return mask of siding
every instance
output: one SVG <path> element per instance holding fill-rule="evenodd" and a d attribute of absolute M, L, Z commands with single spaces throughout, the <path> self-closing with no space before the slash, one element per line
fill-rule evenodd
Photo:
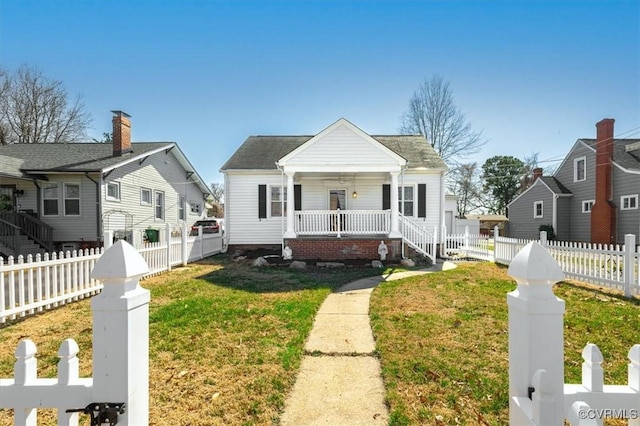
<path fill-rule="evenodd" d="M 554 176 L 568 189 L 572 192 L 573 196 L 569 200 L 570 212 L 570 234 L 567 240 L 576 241 L 590 241 L 591 237 L 590 213 L 582 213 L 582 202 L 585 200 L 591 200 L 595 199 L 595 152 L 578 141 Z M 581 182 L 574 182 L 574 159 L 584 156 L 586 157 L 586 180 Z"/>
<path fill-rule="evenodd" d="M 104 179 L 102 193 L 103 217 L 105 230 L 116 230 L 123 229 L 125 222 L 125 215 L 118 212 L 125 212 L 131 215 L 131 226 L 134 232 L 139 233 L 133 238 L 140 238 L 146 228 L 163 229 L 168 224 L 178 224 L 182 222 L 178 218 L 178 204 L 180 196 L 185 196 L 187 203 L 185 210 L 185 222 L 190 225 L 200 218 L 205 216 L 203 194 L 196 184 L 188 180 L 185 171 L 171 152 L 167 154 L 161 152 L 148 157 L 141 165 L 137 162 L 130 163 L 115 170 Z M 155 219 L 154 191 L 164 191 L 164 220 Z M 111 182 L 119 182 L 121 195 L 120 201 L 106 200 L 107 184 Z M 141 204 L 141 191 L 143 187 L 152 190 L 152 202 L 149 206 Z M 200 214 L 190 212 L 189 201 L 200 203 Z"/>
<path fill-rule="evenodd" d="M 640 209 L 621 210 L 621 196 L 638 194 L 640 204 L 640 174 L 633 174 L 624 172 L 614 165 L 613 168 L 613 202 L 618 207 L 617 212 L 617 243 L 624 243 L 624 234 L 635 234 L 637 243 L 640 244 Z"/>
<path fill-rule="evenodd" d="M 353 164 L 388 164 L 397 165 L 397 161 L 390 157 L 386 149 L 379 143 L 372 144 L 347 128 L 343 126 L 339 126 L 333 131 L 319 139 L 299 153 L 293 160 L 292 163 L 309 165 L 326 164 L 338 165 Z"/>
<path fill-rule="evenodd" d="M 230 244 L 280 244 L 286 225 L 286 218 L 270 217 L 270 192 L 267 188 L 267 219 L 258 219 L 258 184 L 281 186 L 283 179 L 279 172 L 254 174 L 227 172 L 225 193 L 229 195 L 226 198 L 226 229 Z M 301 196 L 302 210 L 329 210 L 329 189 L 343 189 L 347 192 L 346 208 L 352 210 L 382 210 L 382 193 L 381 188 L 384 183 L 390 183 L 390 177 L 379 174 L 363 175 L 345 179 L 341 183 L 336 175 L 315 176 L 311 177 L 302 175 L 294 178 L 294 182 L 301 185 Z M 427 217 L 419 219 L 430 230 L 439 226 L 440 214 L 440 173 L 415 173 L 407 172 L 404 177 L 404 185 L 413 185 L 416 198 L 414 202 L 415 213 L 417 216 L 417 184 L 422 183 L 427 185 L 426 210 Z M 358 193 L 357 199 L 350 197 L 354 190 Z"/>
<path fill-rule="evenodd" d="M 539 227 L 542 225 L 551 225 L 553 221 L 553 194 L 541 181 L 536 183 L 530 189 L 517 200 L 510 205 L 508 214 L 509 220 L 509 237 L 516 238 L 520 238 L 535 239 L 539 237 Z M 543 218 L 534 218 L 534 203 L 538 201 L 543 201 Z"/>

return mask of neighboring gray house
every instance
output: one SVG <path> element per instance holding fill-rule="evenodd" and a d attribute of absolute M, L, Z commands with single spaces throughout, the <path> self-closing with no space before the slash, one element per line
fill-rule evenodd
<path fill-rule="evenodd" d="M 597 139 L 578 139 L 553 176 L 541 176 L 541 169 L 534 171 L 534 183 L 508 205 L 509 228 L 508 236 L 518 238 L 538 238 L 540 225 L 552 225 L 559 240 L 605 243 L 623 243 L 625 233 L 640 236 L 640 211 L 639 207 L 640 179 L 640 139 L 613 139 L 613 119 L 605 119 L 597 123 Z"/>
<path fill-rule="evenodd" d="M 44 144 L 14 144 L 0 146 L 0 253 L 5 256 L 33 252 L 101 246 L 105 231 L 113 231 L 117 237 L 138 240 L 142 238 L 147 228 L 164 229 L 167 223 L 176 225 L 184 221 L 189 225 L 205 215 L 204 201 L 211 192 L 176 144 L 172 142 L 153 142 L 131 143 L 129 115 L 114 110 L 113 125 L 113 144 L 96 143 Z"/>
<path fill-rule="evenodd" d="M 444 176 L 448 168 L 422 135 L 369 135 L 345 119 L 340 119 L 316 135 L 298 136 L 250 136 L 238 149 L 220 170 L 225 175 L 225 239 L 230 246 L 289 246 L 295 258 L 323 258 L 327 259 L 378 258 L 378 246 L 382 240 L 389 246 L 389 257 L 399 257 L 402 240 L 419 247 L 428 238 L 427 234 L 443 228 L 445 199 Z M 408 241 L 410 228 L 415 242 Z"/>

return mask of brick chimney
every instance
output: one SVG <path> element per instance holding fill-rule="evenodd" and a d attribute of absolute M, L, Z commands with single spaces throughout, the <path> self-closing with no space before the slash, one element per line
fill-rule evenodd
<path fill-rule="evenodd" d="M 120 156 L 131 151 L 131 132 L 130 115 L 122 111 L 115 110 L 111 111 L 114 115 L 112 119 L 113 129 L 113 156 Z"/>
<path fill-rule="evenodd" d="M 533 171 L 533 182 L 535 182 L 538 178 L 542 177 L 543 173 L 543 168 L 534 168 Z"/>
<path fill-rule="evenodd" d="M 616 208 L 612 198 L 612 164 L 614 144 L 614 119 L 604 119 L 596 124 L 597 131 L 596 150 L 595 203 L 592 208 L 591 213 L 591 238 L 592 242 L 606 244 L 615 243 L 616 237 Z"/>

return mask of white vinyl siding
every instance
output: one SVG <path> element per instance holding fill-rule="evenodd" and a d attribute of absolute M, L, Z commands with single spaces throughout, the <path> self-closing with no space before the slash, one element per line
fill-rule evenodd
<path fill-rule="evenodd" d="M 627 210 L 638 209 L 638 194 L 634 194 L 636 195 L 631 195 L 621 196 L 620 202 L 620 206 L 621 210 Z"/>
<path fill-rule="evenodd" d="M 536 201 L 535 203 L 534 201 L 534 205 L 533 212 L 534 210 L 533 217 L 536 218 L 543 218 L 544 216 L 543 201 Z"/>

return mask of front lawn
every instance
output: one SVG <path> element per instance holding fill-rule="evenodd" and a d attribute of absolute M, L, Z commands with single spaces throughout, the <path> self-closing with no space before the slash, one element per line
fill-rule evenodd
<path fill-rule="evenodd" d="M 277 422 L 287 394 L 293 384 L 302 355 L 304 342 L 311 328 L 315 314 L 323 300 L 333 289 L 359 278 L 381 273 L 373 268 L 293 270 L 281 267 L 255 268 L 246 263 L 235 263 L 222 255 L 142 281 L 142 286 L 151 290 L 150 317 L 150 425 L 236 425 L 271 424 Z M 85 300 L 0 328 L 0 377 L 13 377 L 14 352 L 19 340 L 28 337 L 38 346 L 39 377 L 55 377 L 59 344 L 68 337 L 76 339 L 80 348 L 81 377 L 91 376 L 92 338 L 90 302 Z M 56 425 L 52 410 L 41 410 L 38 425 Z M 0 425 L 13 424 L 8 413 L 0 410 Z"/>
<path fill-rule="evenodd" d="M 506 268 L 489 263 L 468 263 L 449 271 L 384 283 L 375 290 L 371 299 L 371 319 L 380 357 L 391 415 L 390 425 L 410 425 L 433 424 L 502 425 L 508 423 L 508 332 L 506 293 L 515 289 L 516 284 L 506 273 Z M 640 300 L 629 301 L 593 287 L 579 286 L 569 283 L 560 283 L 554 287 L 554 293 L 566 302 L 565 325 L 565 381 L 579 384 L 581 380 L 582 349 L 587 342 L 597 343 L 604 356 L 605 384 L 627 384 L 627 354 L 633 344 L 639 343 Z M 605 424 L 627 424 L 614 420 Z"/>

